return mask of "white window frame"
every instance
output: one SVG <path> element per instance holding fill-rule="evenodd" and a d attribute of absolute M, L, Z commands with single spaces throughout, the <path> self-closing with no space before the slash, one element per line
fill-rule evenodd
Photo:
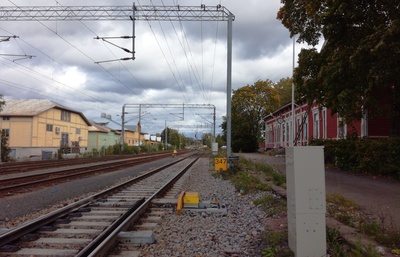
<path fill-rule="evenodd" d="M 307 114 L 307 116 L 303 126 L 303 140 L 306 144 L 307 145 L 308 145 L 309 137 L 309 118 Z"/>
<path fill-rule="evenodd" d="M 340 126 L 340 122 L 342 121 L 342 118 L 338 116 L 337 121 L 337 139 L 342 139 L 346 138 L 347 134 L 347 124 L 345 124 L 342 126 Z"/>
<path fill-rule="evenodd" d="M 297 134 L 299 133 L 301 121 L 301 116 L 297 115 L 296 120 L 296 126 L 294 138 L 296 138 Z M 302 138 L 301 133 L 298 139 L 298 143 L 302 144 L 300 143 L 302 143 Z"/>
<path fill-rule="evenodd" d="M 320 137 L 320 122 L 319 113 L 318 109 L 312 112 L 313 122 L 313 138 L 315 139 L 319 139 Z"/>
<path fill-rule="evenodd" d="M 364 113 L 364 114 L 361 120 L 361 137 L 368 137 L 368 117 L 367 113 Z"/>
<path fill-rule="evenodd" d="M 322 138 L 325 139 L 327 138 L 327 110 L 325 106 L 322 110 Z"/>

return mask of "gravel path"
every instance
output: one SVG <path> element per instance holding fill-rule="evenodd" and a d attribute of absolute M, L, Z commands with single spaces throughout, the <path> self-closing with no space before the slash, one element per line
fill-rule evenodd
<path fill-rule="evenodd" d="M 383 177 L 358 174 L 342 171 L 336 168 L 326 168 L 325 171 L 326 193 L 336 193 L 344 196 L 352 200 L 361 206 L 366 214 L 371 215 L 384 223 L 387 228 L 400 230 L 400 182 Z M 241 153 L 240 155 L 254 162 L 262 162 L 274 167 L 284 174 L 286 173 L 285 156 L 274 157 L 263 154 L 255 153 Z"/>
<path fill-rule="evenodd" d="M 178 215 L 174 212 L 164 216 L 154 232 L 157 242 L 156 244 L 148 245 L 144 245 L 137 249 L 142 251 L 142 256 L 200 256 L 204 257 L 231 256 L 261 256 L 261 251 L 265 246 L 262 242 L 262 235 L 268 220 L 264 212 L 260 210 L 250 202 L 262 195 L 240 195 L 229 181 L 217 179 L 211 176 L 208 158 L 202 158 L 192 169 L 190 174 L 183 187 L 183 190 L 199 192 L 201 200 L 209 201 L 213 198 L 214 194 L 219 195 L 218 190 L 222 190 L 222 202 L 226 205 L 227 213 L 215 212 L 184 211 L 183 215 Z"/>

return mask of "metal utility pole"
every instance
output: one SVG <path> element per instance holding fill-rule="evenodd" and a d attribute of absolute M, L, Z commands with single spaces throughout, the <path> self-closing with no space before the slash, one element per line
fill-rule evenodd
<path fill-rule="evenodd" d="M 2 139 L 3 135 L 2 134 L 2 130 L 0 130 L 0 165 L 2 162 L 2 146 L 3 148 Z"/>
<path fill-rule="evenodd" d="M 125 122 L 125 109 L 126 105 L 124 104 L 122 108 L 122 114 L 121 119 L 122 117 L 121 133 L 121 142 L 120 140 L 121 148 L 121 152 L 123 152 L 124 148 L 124 138 Z"/>
<path fill-rule="evenodd" d="M 232 13 L 223 6 L 219 5 L 215 6 L 207 6 L 203 4 L 199 6 L 146 6 L 142 5 L 136 6 L 45 6 L 0 6 L 0 21 L 67 21 L 110 20 L 130 20 L 134 23 L 132 32 L 135 33 L 134 24 L 136 20 L 157 21 L 227 21 L 227 116 L 227 158 L 231 153 L 231 108 L 232 74 L 232 23 L 235 17 Z M 134 60 L 134 56 L 131 58 L 123 58 L 120 60 L 130 59 Z M 130 51 L 134 54 L 135 48 Z M 136 37 L 133 33 L 132 40 Z M 132 45 L 134 48 L 134 41 Z"/>
<path fill-rule="evenodd" d="M 292 120 L 292 124 L 291 131 L 292 137 L 290 141 L 290 145 L 291 147 L 296 145 L 295 138 L 295 105 L 294 101 L 295 99 L 294 95 L 295 91 L 294 86 L 294 77 L 295 59 L 295 36 L 293 36 L 293 51 L 292 70 L 292 77 L 291 100 Z"/>
<path fill-rule="evenodd" d="M 216 126 L 216 109 L 214 105 L 213 123 L 213 138 L 212 143 L 215 143 L 215 138 L 216 128 L 215 130 Z"/>
<path fill-rule="evenodd" d="M 232 14 L 230 13 L 228 17 L 228 27 L 227 36 L 228 40 L 227 45 L 228 45 L 227 56 L 227 146 L 226 150 L 227 154 L 227 157 L 228 161 L 231 154 L 231 114 L 232 84 L 232 22 L 234 18 Z"/>
<path fill-rule="evenodd" d="M 165 119 L 165 128 L 164 135 L 165 139 L 164 140 L 165 144 L 165 148 L 163 149 L 168 150 L 168 141 L 167 139 L 168 135 L 168 131 L 167 122 Z"/>
<path fill-rule="evenodd" d="M 138 134 L 138 153 L 140 153 L 140 143 L 141 127 L 141 105 L 139 105 L 139 118 L 137 128 L 138 132 L 137 130 Z"/>

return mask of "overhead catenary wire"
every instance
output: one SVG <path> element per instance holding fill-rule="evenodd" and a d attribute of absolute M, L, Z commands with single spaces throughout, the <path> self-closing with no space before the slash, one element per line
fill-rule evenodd
<path fill-rule="evenodd" d="M 84 56 L 93 62 L 95 62 L 93 58 L 92 58 L 62 36 L 56 31 L 54 31 L 43 23 L 44 22 L 36 21 L 38 22 L 44 27 L 57 36 Z M 115 79 L 120 82 L 120 84 L 136 95 L 136 93 L 133 89 L 128 86 L 123 82 L 116 76 L 109 71 L 103 66 L 99 64 L 99 67 Z M 37 48 L 31 45 L 31 47 L 33 47 L 40 52 L 49 58 L 53 61 L 55 61 L 55 59 L 49 56 L 45 53 Z M 80 21 L 86 28 L 94 34 L 96 35 L 93 30 L 92 30 L 81 21 Z M 99 88 L 104 91 L 105 91 L 105 89 L 100 87 L 100 86 L 95 83 L 91 84 Z M 134 79 L 137 83 L 139 81 L 134 77 L 132 73 L 129 74 L 134 78 Z M 16 4 L 15 4 L 10 0 L 9 1 L 9 2 L 18 7 Z M 57 63 L 58 63 L 65 67 L 65 65 L 57 61 Z M 144 88 L 140 83 L 138 84 L 143 88 Z M 119 99 L 123 102 L 123 98 Z"/>
<path fill-rule="evenodd" d="M 192 72 L 191 72 L 197 80 L 199 80 L 198 78 L 203 76 L 200 76 L 198 70 L 196 72 L 195 69 L 197 68 L 195 61 L 193 60 L 194 58 L 191 51 L 189 47 L 183 46 L 186 45 L 190 45 L 186 36 L 186 32 L 183 31 L 183 39 L 181 40 L 180 41 L 186 54 L 187 63 L 188 62 Z M 132 90 L 136 92 L 135 88 L 132 88 L 132 83 L 127 84 L 123 84 L 124 82 L 117 76 L 119 75 L 115 75 L 115 72 L 111 70 L 107 70 L 106 66 L 101 68 L 107 72 L 115 79 L 121 84 L 121 83 L 128 88 L 130 88 L 127 90 Z M 204 100 L 207 100 L 204 84 L 202 86 L 200 83 L 199 88 L 200 88 L 199 92 L 197 92 L 199 96 L 203 95 Z M 77 50 L 78 50 L 82 51 L 82 55 L 87 53 L 75 45 L 73 43 L 69 42 L 67 38 L 65 38 L 68 43 Z M 132 77 L 136 79 L 130 71 L 130 69 L 126 66 L 124 64 L 120 64 L 120 67 L 122 67 L 132 75 Z M 186 92 L 186 94 L 184 98 L 189 97 L 187 91 Z M 60 34 L 59 31 L 54 32 L 52 29 L 52 33 L 55 33 Z M 204 57 L 204 53 L 202 50 L 202 60 Z M 160 45 L 161 41 L 157 43 Z M 146 90 L 145 86 L 143 88 Z M 185 99 L 186 101 L 184 102 L 189 102 Z M 154 32 L 153 30 L 153 34 L 155 34 Z M 170 68 L 170 70 L 174 70 L 172 69 Z M 182 89 L 186 90 L 186 88 Z M 178 35 L 177 31 L 176 34 Z"/>
<path fill-rule="evenodd" d="M 179 90 L 184 98 L 185 102 L 190 102 L 190 98 L 187 93 L 185 86 L 180 84 L 174 71 L 173 70 L 171 65 L 162 47 L 160 42 L 157 37 L 153 28 L 149 20 L 147 20 L 148 26 L 149 26 L 156 41 L 167 64 L 177 85 Z M 159 24 L 161 29 L 169 51 L 174 64 L 176 68 L 177 73 L 180 78 L 180 81 L 183 81 L 180 74 L 179 70 L 177 67 L 176 62 L 174 56 L 171 51 L 171 49 L 169 46 L 168 41 L 161 24 L 160 25 L 160 21 L 158 21 Z M 138 1 L 139 6 L 141 6 L 140 1 Z"/>

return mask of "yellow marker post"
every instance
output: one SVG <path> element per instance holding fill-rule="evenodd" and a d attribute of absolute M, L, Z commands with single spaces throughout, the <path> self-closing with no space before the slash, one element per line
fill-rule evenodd
<path fill-rule="evenodd" d="M 215 158 L 215 170 L 216 172 L 223 171 L 227 171 L 227 158 Z"/>
<path fill-rule="evenodd" d="M 228 166 L 227 159 L 228 158 L 215 158 L 215 171 L 218 172 L 227 171 Z M 222 173 L 220 173 L 219 186 L 219 207 L 220 209 L 223 205 L 222 200 L 221 184 L 222 186 Z"/>

